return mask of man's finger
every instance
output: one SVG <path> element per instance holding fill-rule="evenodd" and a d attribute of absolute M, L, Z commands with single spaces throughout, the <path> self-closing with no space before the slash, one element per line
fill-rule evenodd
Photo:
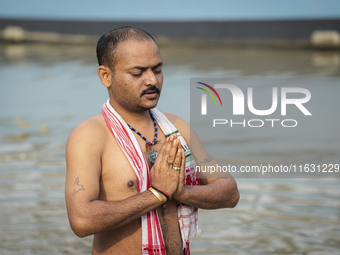
<path fill-rule="evenodd" d="M 179 184 L 183 184 L 184 183 L 185 175 L 185 164 L 186 160 L 184 151 L 182 149 L 181 152 L 181 164 L 180 175 Z"/>
<path fill-rule="evenodd" d="M 179 144 L 175 147 L 177 147 L 177 151 L 176 156 L 173 163 L 173 170 L 178 171 L 181 169 L 182 153 L 182 149 L 180 148 L 180 144 Z"/>
<path fill-rule="evenodd" d="M 172 142 L 172 147 L 171 147 L 168 159 L 168 163 L 174 163 L 175 158 L 178 150 L 178 145 L 179 141 L 178 139 L 174 139 L 173 144 Z"/>
<path fill-rule="evenodd" d="M 166 145 L 167 145 L 169 141 L 169 138 L 170 137 L 166 138 L 161 148 L 158 152 L 158 155 L 155 163 L 156 165 L 156 162 L 161 162 L 164 154 L 164 150 L 166 149 Z"/>
<path fill-rule="evenodd" d="M 170 140 L 169 138 L 169 140 L 165 146 L 165 147 L 162 153 L 162 163 L 167 162 L 167 159 L 170 151 L 171 145 L 172 144 Z"/>
<path fill-rule="evenodd" d="M 167 138 L 166 143 L 167 144 L 163 144 L 164 149 L 162 151 L 162 155 L 161 153 L 162 157 L 161 162 L 162 165 L 167 163 L 168 156 L 170 151 L 170 149 L 172 146 L 173 141 L 175 137 L 176 136 L 172 135 L 171 136 Z"/>

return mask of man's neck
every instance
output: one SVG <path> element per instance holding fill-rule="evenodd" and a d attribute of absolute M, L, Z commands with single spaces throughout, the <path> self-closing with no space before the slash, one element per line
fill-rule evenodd
<path fill-rule="evenodd" d="M 136 112 L 129 111 L 113 103 L 111 99 L 110 102 L 111 105 L 122 118 L 133 127 L 142 126 L 146 125 L 151 120 L 149 112 L 149 110 L 139 111 L 134 111 Z"/>

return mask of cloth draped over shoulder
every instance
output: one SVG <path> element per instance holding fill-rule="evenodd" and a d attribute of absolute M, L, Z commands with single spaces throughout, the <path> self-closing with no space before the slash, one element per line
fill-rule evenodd
<path fill-rule="evenodd" d="M 150 175 L 150 170 L 145 156 L 135 136 L 124 120 L 113 108 L 108 100 L 103 106 L 101 113 L 109 129 L 117 141 L 135 172 L 138 182 L 138 192 L 141 193 L 147 190 L 151 184 Z M 166 253 L 164 242 L 158 216 L 156 208 L 141 217 L 142 229 L 142 255 L 165 255 Z M 196 164 L 189 148 L 184 139 L 173 125 L 162 112 L 154 108 L 151 111 L 166 137 L 176 132 L 181 144 L 183 150 L 184 150 L 186 159 L 185 168 L 185 185 L 199 185 L 199 178 L 196 169 Z M 189 237 L 193 235 L 200 235 L 200 230 L 198 227 L 198 217 L 197 208 L 182 203 L 178 203 L 178 217 L 183 246 L 186 250 L 186 255 L 190 255 L 189 242 Z"/>

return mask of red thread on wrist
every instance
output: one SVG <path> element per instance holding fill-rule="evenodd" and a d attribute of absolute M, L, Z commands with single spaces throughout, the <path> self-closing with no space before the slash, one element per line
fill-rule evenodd
<path fill-rule="evenodd" d="M 156 187 L 153 185 L 150 186 L 162 194 L 167 198 L 167 201 L 171 200 L 171 197 L 168 193 L 161 189 Z"/>

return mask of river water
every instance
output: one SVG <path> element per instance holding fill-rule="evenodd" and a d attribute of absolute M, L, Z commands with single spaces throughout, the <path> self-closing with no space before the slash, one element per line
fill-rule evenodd
<path fill-rule="evenodd" d="M 67 137 L 74 127 L 84 120 L 99 113 L 102 105 L 108 97 L 105 87 L 101 85 L 96 73 L 95 46 L 77 46 L 30 44 L 0 45 L 0 254 L 90 254 L 92 237 L 80 239 L 74 235 L 69 226 L 67 218 L 64 197 L 65 162 L 64 154 Z M 199 210 L 201 236 L 192 238 L 191 245 L 192 254 L 306 254 L 310 255 L 325 254 L 340 254 L 340 178 L 304 178 L 237 178 L 241 199 L 235 209 Z M 325 92 L 318 99 L 328 106 L 325 115 L 331 117 L 321 122 L 313 119 L 313 136 L 319 144 L 318 150 L 310 149 L 313 144 L 307 142 L 299 144 L 300 151 L 292 151 L 287 140 L 281 138 L 271 149 L 280 148 L 280 157 L 274 154 L 266 153 L 265 161 L 283 159 L 289 157 L 310 159 L 310 152 L 313 159 L 340 164 L 340 140 L 338 132 L 339 116 L 338 100 L 340 80 L 340 53 L 328 51 L 291 50 L 214 47 L 210 45 L 183 45 L 179 46 L 161 46 L 165 79 L 159 109 L 177 114 L 190 122 L 189 86 L 191 78 L 231 78 L 249 77 L 302 78 L 298 87 L 307 87 L 309 82 L 320 78 Z M 265 159 L 261 153 L 250 153 L 248 148 L 253 148 L 259 139 L 257 133 L 247 132 L 247 140 L 235 130 L 232 139 L 219 141 L 219 146 L 226 147 L 232 154 L 231 143 L 236 151 L 229 159 L 237 158 L 242 151 L 246 151 L 251 160 L 259 162 Z"/>

